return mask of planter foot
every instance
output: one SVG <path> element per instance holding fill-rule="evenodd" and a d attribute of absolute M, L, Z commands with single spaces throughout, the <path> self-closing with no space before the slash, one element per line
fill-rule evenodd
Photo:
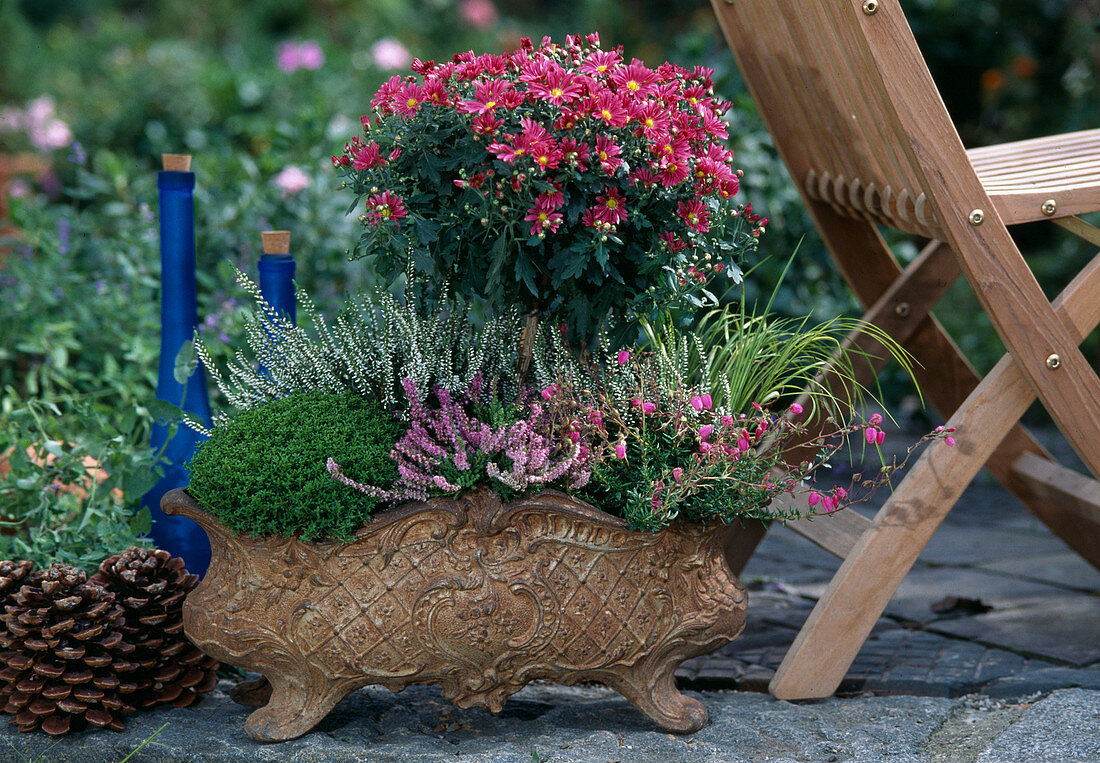
<path fill-rule="evenodd" d="M 608 685 L 620 693 L 657 726 L 663 730 L 675 733 L 694 733 L 708 724 L 709 716 L 707 709 L 702 703 L 681 693 L 675 686 L 673 674 L 675 668 L 671 667 L 657 676 L 656 680 L 651 683 L 642 682 L 640 686 L 632 682 L 618 680 L 608 681 Z"/>
<path fill-rule="evenodd" d="M 343 698 L 346 692 L 325 692 L 315 685 L 291 683 L 284 678 L 278 677 L 270 683 L 271 688 L 270 701 L 263 707 L 252 713 L 245 722 L 245 729 L 251 738 L 260 742 L 279 742 L 296 738 L 308 732 L 330 712 Z"/>
<path fill-rule="evenodd" d="M 240 682 L 230 690 L 229 695 L 233 701 L 244 706 L 261 707 L 267 705 L 270 700 L 273 688 L 264 676 L 257 678 Z"/>

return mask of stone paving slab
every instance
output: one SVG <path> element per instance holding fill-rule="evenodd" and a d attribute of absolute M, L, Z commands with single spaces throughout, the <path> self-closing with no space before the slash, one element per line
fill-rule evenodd
<path fill-rule="evenodd" d="M 1059 602 L 1061 609 L 1068 613 L 1077 611 L 1100 625 L 1100 598 L 1096 594 L 1027 579 L 1014 574 L 961 567 L 947 569 L 918 564 L 907 575 L 884 610 L 888 616 L 912 623 L 928 624 L 972 618 L 977 622 L 983 619 L 984 613 L 968 610 L 968 601 L 989 608 L 989 615 L 1023 609 L 1029 610 L 1049 602 Z M 1032 621 L 1032 630 L 1035 637 L 1045 641 L 1064 638 L 1066 628 L 1047 630 L 1051 626 L 1058 627 L 1040 618 Z M 787 587 L 791 592 L 815 600 L 823 594 L 827 584 L 812 583 Z M 964 601 L 955 609 L 943 609 L 949 596 Z M 1080 643 L 1085 652 L 1090 652 L 1089 644 Z M 1100 658 L 1099 654 L 1083 661 L 1090 662 Z M 1100 639 L 1088 640 L 1100 648 Z M 1017 638 L 1011 645 L 1022 646 Z M 1074 640 L 1084 642 L 1079 633 Z"/>
<path fill-rule="evenodd" d="M 1045 660 L 970 641 L 947 637 L 933 632 L 893 627 L 872 633 L 861 649 L 838 689 L 838 694 L 849 695 L 869 692 L 877 694 L 917 694 L 929 696 L 955 697 L 974 692 L 986 693 L 995 685 L 997 697 L 1011 697 L 1069 687 L 1100 688 L 1100 667 L 1080 669 L 1066 668 Z M 795 635 L 794 631 L 788 631 L 784 640 L 774 628 L 768 631 L 771 640 L 761 637 L 748 649 L 735 642 L 713 654 L 683 663 L 676 675 L 680 686 L 702 689 L 732 688 L 744 691 L 767 691 L 767 686 Z"/>
<path fill-rule="evenodd" d="M 928 628 L 960 638 L 975 640 L 1046 657 L 1081 667 L 1100 661 L 1100 599 L 1093 597 L 1089 600 L 1081 601 L 1084 597 L 1064 596 L 1045 600 L 1023 600 L 1010 608 L 953 620 L 942 620 L 929 624 Z"/>
<path fill-rule="evenodd" d="M 1100 760 L 1100 693 L 1080 689 L 1071 689 L 1055 692 L 1045 699 L 1028 708 L 1022 718 L 996 737 L 991 745 L 977 757 L 978 763 L 1002 763 L 1006 761 L 1078 761 L 1090 763 Z"/>
<path fill-rule="evenodd" d="M 529 686 L 513 697 L 499 715 L 455 708 L 433 687 L 412 687 L 397 695 L 375 686 L 352 694 L 311 733 L 290 742 L 260 745 L 248 738 L 242 727 L 250 709 L 234 705 L 224 692 L 229 683 L 225 682 L 194 708 L 137 714 L 127 719 L 128 730 L 116 733 L 100 731 L 54 740 L 39 732 L 21 735 L 7 724 L 0 725 L 0 760 L 63 763 L 103 763 L 120 761 L 149 739 L 129 760 L 134 763 L 282 761 L 305 763 L 458 761 L 462 763 L 598 763 L 648 761 L 675 763 L 735 763 L 739 761 L 890 761 L 894 763 L 925 761 L 1090 761 L 1098 759 L 1100 691 L 1077 689 L 1023 702 L 1003 702 L 977 697 L 957 699 L 909 696 L 840 698 L 794 703 L 777 700 L 765 694 L 724 691 L 691 693 L 706 704 L 713 722 L 696 734 L 677 736 L 656 729 L 620 696 L 602 687 Z"/>
<path fill-rule="evenodd" d="M 1025 564 L 1021 564 L 1020 560 L 1011 558 L 992 561 L 978 565 L 977 569 L 1018 577 L 1022 579 L 1048 583 L 1092 594 L 1100 594 L 1100 571 L 1093 567 L 1077 554 L 1064 551 L 1056 553 L 1033 555 L 1028 556 Z"/>

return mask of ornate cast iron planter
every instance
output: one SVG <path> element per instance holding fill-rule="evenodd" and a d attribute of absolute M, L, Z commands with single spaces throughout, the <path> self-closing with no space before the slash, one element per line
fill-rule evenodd
<path fill-rule="evenodd" d="M 673 671 L 683 660 L 711 651 L 737 637 L 745 623 L 746 593 L 725 562 L 719 528 L 679 525 L 655 534 L 628 531 L 623 521 L 554 491 L 506 505 L 491 491 L 478 491 L 459 498 L 407 504 L 377 515 L 350 543 L 313 543 L 284 538 L 253 538 L 234 535 L 179 488 L 163 497 L 164 512 L 194 518 L 210 536 L 213 558 L 207 574 L 185 602 L 183 627 L 193 642 L 216 659 L 265 675 L 237 695 L 238 702 L 266 705 L 249 715 L 245 729 L 257 741 L 281 741 L 305 734 L 353 689 L 377 683 L 396 692 L 413 683 L 435 683 L 460 707 L 480 706 L 497 713 L 507 698 L 531 680 L 563 682 L 599 681 L 618 691 L 663 730 L 695 732 L 709 721 L 705 706 L 675 690 Z"/>

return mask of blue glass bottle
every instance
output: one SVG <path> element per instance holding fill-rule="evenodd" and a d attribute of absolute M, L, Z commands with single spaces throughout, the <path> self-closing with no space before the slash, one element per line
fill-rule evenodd
<path fill-rule="evenodd" d="M 290 233 L 286 231 L 266 231 L 261 234 L 264 252 L 259 261 L 259 287 L 264 298 L 277 313 L 287 315 L 296 325 L 296 303 L 293 282 L 296 264 L 289 252 Z"/>
<path fill-rule="evenodd" d="M 158 174 L 161 258 L 161 347 L 158 374 L 157 397 L 195 415 L 209 428 L 212 424 L 205 373 L 201 363 L 183 385 L 175 379 L 176 360 L 183 345 L 192 340 L 198 323 L 193 192 L 196 177 L 189 169 L 190 157 L 166 155 L 164 159 L 165 170 Z M 171 439 L 168 425 L 154 425 L 150 445 L 156 452 L 164 447 L 165 474 L 143 498 L 143 505 L 148 506 L 153 517 L 152 538 L 158 547 L 183 558 L 189 571 L 202 576 L 210 563 L 210 548 L 206 533 L 196 524 L 185 517 L 165 515 L 160 508 L 160 499 L 168 490 L 188 485 L 189 473 L 186 465 L 204 437 L 180 423 Z"/>

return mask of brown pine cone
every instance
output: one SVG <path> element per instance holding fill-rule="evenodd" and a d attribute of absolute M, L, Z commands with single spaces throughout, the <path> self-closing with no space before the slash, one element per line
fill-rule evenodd
<path fill-rule="evenodd" d="M 136 709 L 127 695 L 138 687 L 129 677 L 139 667 L 130 657 L 136 648 L 125 640 L 120 629 L 125 611 L 115 601 L 115 593 L 88 582 L 86 573 L 70 566 L 56 564 L 46 570 L 31 573 L 17 592 L 10 596 L 1 615 L 0 644 L 6 651 L 0 652 L 0 699 L 7 698 L 3 710 L 14 715 L 14 722 L 22 732 L 40 727 L 49 734 L 62 734 L 82 728 L 86 723 L 118 730 L 124 728 L 122 717 Z"/>
<path fill-rule="evenodd" d="M 139 665 L 139 687 L 134 699 L 138 707 L 147 708 L 166 703 L 180 708 L 192 704 L 200 694 L 212 690 L 216 684 L 218 663 L 193 646 L 183 633 L 182 607 L 185 596 L 198 584 L 198 576 L 186 572 L 183 560 L 163 550 L 134 547 L 103 562 L 91 581 L 116 592 L 126 614 L 121 629 L 127 641 L 137 646 L 133 658 Z"/>
<path fill-rule="evenodd" d="M 34 566 L 33 562 L 24 560 L 20 561 L 2 560 L 0 564 L 0 606 L 6 603 L 8 598 L 19 590 L 25 579 L 31 572 Z"/>

